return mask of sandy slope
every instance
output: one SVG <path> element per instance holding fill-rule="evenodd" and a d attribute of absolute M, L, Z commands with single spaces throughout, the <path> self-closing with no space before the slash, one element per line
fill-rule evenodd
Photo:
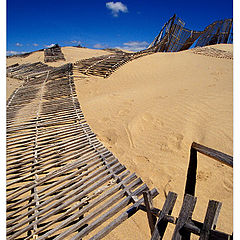
<path fill-rule="evenodd" d="M 83 48 L 71 47 L 61 47 L 62 51 L 66 60 L 67 61 L 60 61 L 51 63 L 47 63 L 48 65 L 55 66 L 59 66 L 65 64 L 69 62 L 76 62 L 77 60 L 105 55 L 111 54 L 110 52 L 102 50 L 92 49 Z M 40 61 L 40 62 L 44 62 L 44 52 L 42 51 L 40 52 L 35 52 L 27 57 L 23 58 L 17 57 L 8 58 L 7 61 L 7 66 L 17 63 L 21 64 L 28 63 L 32 63 Z"/>
<path fill-rule="evenodd" d="M 226 59 L 221 59 L 194 54 L 189 51 L 176 53 L 158 53 L 135 60 L 123 66 L 107 79 L 92 77 L 75 81 L 79 98 L 83 111 L 88 122 L 100 139 L 119 159 L 129 169 L 136 172 L 151 187 L 157 187 L 160 193 L 155 202 L 157 206 L 161 208 L 165 198 L 164 193 L 170 190 L 179 193 L 179 198 L 173 214 L 177 216 L 183 193 L 191 143 L 194 141 L 232 155 L 233 134 L 232 129 L 232 60 Z M 199 154 L 199 162 L 197 186 L 197 194 L 198 200 L 194 215 L 196 219 L 203 221 L 209 198 L 223 202 L 217 229 L 231 233 L 232 229 L 232 169 Z M 140 213 L 139 216 L 129 220 L 112 233 L 107 239 L 146 239 L 148 232 L 146 215 Z M 216 48 L 229 50 L 230 46 L 222 46 Z M 125 231 L 129 231 L 127 237 Z"/>
<path fill-rule="evenodd" d="M 173 214 L 177 217 L 183 195 L 188 162 L 190 145 L 194 141 L 219 150 L 232 155 L 232 60 L 226 59 L 221 59 L 194 54 L 190 51 L 176 53 L 159 53 L 140 58 L 124 65 L 107 79 L 94 77 L 80 78 L 75 79 L 78 97 L 87 121 L 99 138 L 118 158 L 129 170 L 138 174 L 149 187 L 157 187 L 160 193 L 154 202 L 157 207 L 161 208 L 165 198 L 165 193 L 170 190 L 177 192 L 179 196 Z M 232 170 L 206 157 L 199 155 L 199 163 L 197 187 L 197 205 L 193 215 L 195 219 L 203 221 L 209 198 L 223 202 L 217 227 L 220 230 L 231 233 L 232 229 Z M 150 236 L 145 213 L 139 212 L 113 231 L 106 239 L 149 239 Z M 62 49 L 67 61 L 63 62 L 52 63 L 51 65 L 56 66 L 69 62 L 73 62 L 80 59 L 109 54 L 105 51 L 80 48 L 66 47 Z M 43 52 L 37 52 L 26 58 L 13 58 L 7 59 L 7 64 L 43 61 Z M 16 80 L 8 79 L 7 85 L 8 95 L 22 82 Z M 214 46 L 222 50 L 232 51 L 232 45 Z M 170 239 L 168 234 L 165 239 Z"/>

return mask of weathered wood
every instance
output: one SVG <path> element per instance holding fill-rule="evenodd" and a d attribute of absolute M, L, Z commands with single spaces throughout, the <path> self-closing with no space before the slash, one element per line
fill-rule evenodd
<path fill-rule="evenodd" d="M 101 239 L 104 237 L 115 228 L 121 224 L 123 222 L 132 216 L 139 210 L 139 206 L 144 202 L 144 199 L 142 198 L 132 206 L 129 208 L 127 210 L 114 220 L 108 225 L 103 229 L 99 231 L 96 235 L 95 235 L 90 239 L 93 240 Z M 155 188 L 149 193 L 151 193 L 151 197 L 154 198 L 159 194 L 157 190 Z"/>
<path fill-rule="evenodd" d="M 14 239 L 22 238 L 27 239 L 38 238 L 44 236 L 48 237 L 62 229 L 71 229 L 78 220 L 80 224 L 86 224 L 99 215 L 98 222 L 94 222 L 93 228 L 105 221 L 100 215 L 106 208 L 110 208 L 114 202 L 129 199 L 114 212 L 110 211 L 113 215 L 121 211 L 125 204 L 130 204 L 138 201 L 137 196 L 133 195 L 132 190 L 142 195 L 141 179 L 136 179 L 136 175 L 128 176 L 130 171 L 125 171 L 125 167 L 121 165 L 111 152 L 106 149 L 98 140 L 87 124 L 78 101 L 71 71 L 73 65 L 67 64 L 58 68 L 49 67 L 41 63 L 37 63 L 33 65 L 29 64 L 16 66 L 10 69 L 8 74 L 14 77 L 25 80 L 21 87 L 14 92 L 8 102 L 7 113 L 7 153 L 8 157 L 7 164 L 7 239 Z M 90 214 L 87 213 L 94 208 L 98 209 L 98 213 Z M 82 233 L 81 229 L 77 228 L 74 233 Z M 98 71 L 106 72 L 100 65 Z M 114 62 L 106 63 L 108 68 Z M 93 196 L 100 191 L 100 196 Z M 98 207 L 102 201 L 104 206 Z M 20 111 L 24 108 L 27 113 Z M 53 230 L 52 226 L 59 226 Z M 89 66 L 94 63 L 89 62 Z M 143 189 L 147 188 L 144 184 Z"/>
<path fill-rule="evenodd" d="M 233 234 L 231 235 L 218 231 L 214 230 L 210 230 L 210 235 L 209 240 L 232 240 L 233 238 Z"/>
<path fill-rule="evenodd" d="M 233 157 L 219 151 L 207 147 L 194 142 L 192 144 L 192 148 L 193 148 L 199 152 L 223 163 L 231 167 L 233 167 Z"/>
<path fill-rule="evenodd" d="M 167 227 L 168 222 L 164 220 L 166 215 L 171 215 L 171 213 L 175 204 L 177 198 L 177 194 L 172 192 L 169 192 L 168 194 L 162 210 L 159 216 L 159 218 L 156 225 L 155 224 L 155 228 L 151 238 L 151 240 L 159 240 L 163 238 L 165 231 Z"/>
<path fill-rule="evenodd" d="M 75 240 L 84 237 L 97 227 L 101 225 L 103 222 L 107 220 L 113 216 L 120 210 L 127 206 L 130 202 L 133 195 L 138 195 L 143 194 L 141 193 L 147 189 L 147 187 L 145 183 L 144 185 L 139 188 L 132 193 L 132 195 L 127 197 L 120 202 L 108 211 L 99 217 L 98 219 L 91 223 L 85 228 L 80 232 L 73 237 L 72 239 Z M 60 235 L 55 239 L 57 240 L 61 239 L 61 235 Z M 108 202 L 109 206 L 111 206 L 111 202 Z"/>
<path fill-rule="evenodd" d="M 219 202 L 211 200 L 212 201 L 209 201 L 207 210 L 204 221 L 203 226 L 201 230 L 200 236 L 199 240 L 208 240 L 210 235 L 210 230 L 214 230 L 216 227 L 217 221 L 221 208 L 222 204 Z"/>
<path fill-rule="evenodd" d="M 151 212 L 151 211 L 153 208 L 153 204 L 150 192 L 149 190 L 145 192 L 143 192 L 144 201 L 146 208 L 148 220 L 151 234 L 153 233 L 155 226 L 156 222 L 156 218 Z"/>
<path fill-rule="evenodd" d="M 137 179 L 131 183 L 125 190 L 121 190 L 114 196 L 100 207 L 98 208 L 93 212 L 88 215 L 83 219 L 77 223 L 77 227 L 76 225 L 71 228 L 66 232 L 64 233 L 64 237 L 65 237 L 72 233 L 77 229 L 85 224 L 89 221 L 97 216 L 104 211 L 108 207 L 112 205 L 119 200 L 124 197 L 124 191 L 128 189 L 132 189 L 139 186 L 142 182 L 141 179 Z M 74 213 L 71 217 L 62 222 L 58 227 L 50 231 L 49 234 L 51 234 L 63 227 L 69 223 L 69 221 L 72 221 L 83 214 L 88 212 L 93 208 L 99 204 L 118 191 L 121 187 L 121 183 L 120 183 L 116 185 L 111 189 L 110 189 L 101 195 L 96 199 L 90 203 L 83 209 L 82 209 L 78 212 Z M 127 183 L 129 182 L 129 178 L 124 181 L 121 182 L 123 183 Z M 38 240 L 44 239 L 47 235 L 43 236 Z M 74 208 L 79 206 L 77 205 L 78 206 L 74 206 Z M 134 174 L 132 177 L 134 176 L 134 178 L 135 178 Z"/>
<path fill-rule="evenodd" d="M 194 196 L 195 192 L 196 185 L 197 171 L 197 163 L 198 165 L 197 158 L 197 152 L 199 152 L 229 166 L 233 167 L 233 159 L 232 157 L 228 155 L 218 151 L 204 146 L 197 143 L 193 142 L 191 146 L 190 153 L 190 157 L 188 169 L 186 182 L 185 189 L 185 194 L 190 194 Z"/>
<path fill-rule="evenodd" d="M 40 222 L 56 213 L 61 209 L 70 204 L 78 200 L 82 197 L 83 197 L 90 192 L 102 185 L 106 182 L 111 179 L 111 175 L 106 175 L 107 170 L 97 176 L 93 177 L 89 174 L 88 178 L 92 178 L 91 181 L 82 184 L 82 182 L 86 182 L 87 181 L 86 177 L 84 180 L 74 184 L 72 186 L 58 194 L 54 197 L 49 200 L 47 200 L 37 206 L 29 211 L 28 210 L 28 214 L 32 213 L 36 209 L 38 209 L 44 205 L 46 205 L 52 201 L 54 199 L 58 199 L 58 200 L 44 208 L 43 210 L 36 214 L 36 215 L 22 221 L 15 225 L 7 231 L 8 235 L 31 220 L 32 220 L 37 216 L 41 214 L 46 213 L 48 214 L 42 215 L 44 216 L 40 218 L 34 223 L 40 223 Z M 30 224 L 26 227 L 18 231 L 9 238 L 10 239 L 15 239 L 15 238 L 31 228 L 34 224 Z M 76 189 L 71 192 L 71 194 L 65 195 L 65 197 L 64 194 L 72 189 Z M 55 209 L 48 213 L 47 213 L 47 212 L 52 209 Z M 71 197 L 72 197 L 69 201 L 65 201 Z M 119 169 L 124 171 L 124 168 Z M 60 199 L 59 199 L 62 196 L 64 196 Z"/>
<path fill-rule="evenodd" d="M 173 233 L 172 240 L 190 239 L 190 233 L 186 232 L 183 233 L 183 228 L 186 223 L 190 220 L 191 220 L 193 211 L 195 207 L 196 201 L 197 198 L 191 195 L 187 194 L 186 194 L 183 201 L 182 207 L 179 214 L 178 220 Z M 184 233 L 184 237 L 183 239 L 183 235 Z"/>

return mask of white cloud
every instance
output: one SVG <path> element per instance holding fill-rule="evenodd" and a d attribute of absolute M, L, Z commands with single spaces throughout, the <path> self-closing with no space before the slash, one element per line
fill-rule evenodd
<path fill-rule="evenodd" d="M 16 43 L 16 46 L 21 47 L 24 45 L 20 43 Z"/>
<path fill-rule="evenodd" d="M 118 17 L 119 12 L 124 12 L 124 13 L 128 12 L 127 6 L 125 5 L 121 2 L 115 2 L 117 3 L 111 2 L 107 2 L 106 5 L 107 8 L 110 9 L 114 17 Z"/>
<path fill-rule="evenodd" d="M 95 48 L 104 48 L 105 46 L 101 44 L 97 43 L 99 44 L 96 44 L 92 47 Z"/>
<path fill-rule="evenodd" d="M 33 42 L 33 46 L 38 46 L 40 44 L 34 43 Z"/>
<path fill-rule="evenodd" d="M 115 47 L 118 48 L 131 51 L 140 51 L 147 48 L 148 44 L 149 46 L 148 42 L 144 41 L 140 42 L 141 41 L 130 41 L 122 44 L 124 45 L 121 47 Z"/>
<path fill-rule="evenodd" d="M 8 56 L 19 54 L 23 54 L 27 52 L 19 51 L 6 51 L 7 56 Z"/>
<path fill-rule="evenodd" d="M 44 45 L 45 47 L 50 48 L 56 45 L 52 43 L 53 44 L 48 45 Z"/>

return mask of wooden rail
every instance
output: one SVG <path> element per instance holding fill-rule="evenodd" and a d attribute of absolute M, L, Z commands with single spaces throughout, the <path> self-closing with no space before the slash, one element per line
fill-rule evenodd
<path fill-rule="evenodd" d="M 78 101 L 72 74 L 72 64 L 67 64 L 57 68 L 50 67 L 41 63 L 19 65 L 15 64 L 7 68 L 7 74 L 12 77 L 23 79 L 24 83 L 15 91 L 7 102 L 7 239 L 18 240 L 39 239 L 80 239 L 84 237 L 88 239 L 90 234 L 93 239 L 100 239 L 139 210 L 139 206 L 143 203 L 142 193 L 149 189 L 135 173 L 131 174 L 118 160 L 96 137 L 86 122 Z M 153 189 L 150 193 L 152 198 L 158 195 L 157 189 Z M 108 219 L 112 220 L 107 227 L 101 227 Z M 92 236 L 93 229 L 96 234 Z M 120 215 L 116 219 L 116 213 Z M 128 210 L 124 210 L 128 205 Z"/>
<path fill-rule="evenodd" d="M 190 153 L 190 157 L 188 169 L 186 182 L 185 189 L 185 194 L 189 194 L 194 195 L 195 193 L 196 184 L 197 170 L 197 152 L 198 152 L 218 161 L 228 166 L 233 167 L 233 157 L 216 150 L 207 147 L 194 142 L 193 142 L 191 146 Z"/>
<path fill-rule="evenodd" d="M 216 230 L 217 221 L 219 216 L 222 204 L 219 202 L 212 200 L 209 201 L 204 221 L 200 222 L 192 219 L 192 215 L 196 204 L 197 198 L 189 194 L 185 195 L 178 217 L 175 217 L 171 215 L 173 209 L 177 198 L 177 194 L 173 192 L 169 192 L 166 199 L 164 204 L 162 210 L 154 207 L 151 202 L 152 202 L 151 194 L 147 191 L 143 193 L 144 197 L 144 204 L 140 205 L 139 208 L 147 213 L 148 220 L 151 234 L 151 240 L 159 240 L 163 239 L 165 233 L 168 225 L 168 223 L 175 224 L 175 228 L 172 235 L 171 239 L 174 240 L 190 239 L 191 234 L 198 235 L 200 240 L 228 240 L 233 239 L 233 233 L 232 235 Z M 150 219 L 155 219 L 158 218 L 157 221 L 153 221 Z"/>

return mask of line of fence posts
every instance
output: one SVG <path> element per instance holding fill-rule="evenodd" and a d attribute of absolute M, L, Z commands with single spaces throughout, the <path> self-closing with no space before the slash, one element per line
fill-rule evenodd
<path fill-rule="evenodd" d="M 211 200 L 209 201 L 205 217 L 204 222 L 200 222 L 192 219 L 192 215 L 196 204 L 197 199 L 195 196 L 197 173 L 197 152 L 198 152 L 218 161 L 230 167 L 233 167 L 233 157 L 221 152 L 193 142 L 190 151 L 190 157 L 186 180 L 184 197 L 181 209 L 178 218 L 171 215 L 174 206 L 177 198 L 177 194 L 173 192 L 169 192 L 164 203 L 162 210 L 154 207 L 150 191 L 146 191 L 143 193 L 144 201 L 144 205 L 140 205 L 140 209 L 146 211 L 151 234 L 151 240 L 162 240 L 168 224 L 169 223 L 175 224 L 175 228 L 172 236 L 172 240 L 190 240 L 191 233 L 198 235 L 200 240 L 228 240 L 233 239 L 233 233 L 232 235 L 222 232 L 216 230 L 217 221 L 221 209 L 222 203 L 217 201 Z"/>

